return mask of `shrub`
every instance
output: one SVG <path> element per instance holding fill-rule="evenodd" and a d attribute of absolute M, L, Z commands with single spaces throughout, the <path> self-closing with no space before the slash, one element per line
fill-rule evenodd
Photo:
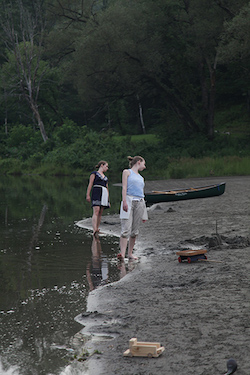
<path fill-rule="evenodd" d="M 66 118 L 61 126 L 57 128 L 56 129 L 53 134 L 53 138 L 58 145 L 67 145 L 71 144 L 76 141 L 76 140 L 79 135 L 79 129 L 75 123 L 71 120 L 67 118 Z"/>
<path fill-rule="evenodd" d="M 0 166 L 1 174 L 22 174 L 22 163 L 20 160 L 12 158 L 7 158 L 9 159 L 4 159 L 0 160 Z"/>
<path fill-rule="evenodd" d="M 31 125 L 27 126 L 21 124 L 13 127 L 10 132 L 6 140 L 6 153 L 11 157 L 18 158 L 22 160 L 26 160 L 40 149 L 43 142 L 41 136 L 40 131 L 36 130 L 36 132 Z"/>

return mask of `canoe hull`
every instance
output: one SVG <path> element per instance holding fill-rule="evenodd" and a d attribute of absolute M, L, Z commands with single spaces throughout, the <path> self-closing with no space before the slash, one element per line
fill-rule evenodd
<path fill-rule="evenodd" d="M 219 183 L 221 184 L 212 185 L 201 187 L 186 189 L 181 189 L 173 191 L 153 192 L 145 193 L 145 200 L 147 204 L 151 204 L 163 202 L 170 202 L 183 200 L 203 198 L 219 196 L 225 192 L 225 183 Z"/>

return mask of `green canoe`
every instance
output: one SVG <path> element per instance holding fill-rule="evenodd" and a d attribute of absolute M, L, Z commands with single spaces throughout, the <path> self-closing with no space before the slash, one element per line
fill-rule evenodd
<path fill-rule="evenodd" d="M 169 202 L 183 200 L 202 198 L 218 196 L 223 194 L 225 190 L 225 181 L 223 183 L 200 187 L 181 189 L 166 191 L 154 191 L 145 193 L 145 200 L 147 204 L 152 204 L 162 202 Z"/>

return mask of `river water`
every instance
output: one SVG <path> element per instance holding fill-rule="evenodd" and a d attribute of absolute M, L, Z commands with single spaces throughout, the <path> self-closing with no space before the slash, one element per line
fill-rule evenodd
<path fill-rule="evenodd" d="M 91 206 L 84 200 L 88 179 L 72 178 L 44 178 L 37 176 L 7 177 L 1 176 L 0 185 L 0 348 L 0 375 L 64 375 L 75 357 L 75 352 L 82 343 L 76 343 L 76 337 L 82 326 L 74 320 L 77 315 L 86 311 L 86 301 L 89 291 L 102 284 L 118 280 L 120 273 L 114 260 L 118 247 L 118 239 L 111 236 L 101 237 L 99 241 L 94 240 L 90 231 L 78 227 L 74 224 L 83 218 L 91 216 Z M 111 186 L 112 208 L 104 214 L 117 212 L 121 193 L 120 188 Z M 83 374 L 81 367 L 76 365 L 73 374 Z"/>

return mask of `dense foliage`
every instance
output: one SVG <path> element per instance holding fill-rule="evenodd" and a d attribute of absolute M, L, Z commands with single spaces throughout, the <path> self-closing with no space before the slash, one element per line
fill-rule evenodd
<path fill-rule="evenodd" d="M 158 168 L 164 168 L 171 158 L 235 155 L 248 155 L 249 134 L 250 36 L 250 2 L 245 0 L 133 0 L 47 0 L 21 1 L 4 0 L 0 13 L 0 41 L 2 53 L 0 59 L 0 163 L 3 172 L 39 168 L 40 174 L 44 165 L 59 168 L 64 173 L 74 170 L 90 170 L 98 159 L 113 160 L 113 170 L 119 170 L 123 166 L 126 155 L 142 153 L 152 165 L 157 162 Z M 130 136 L 143 133 L 156 134 L 158 140 L 132 142 Z"/>

